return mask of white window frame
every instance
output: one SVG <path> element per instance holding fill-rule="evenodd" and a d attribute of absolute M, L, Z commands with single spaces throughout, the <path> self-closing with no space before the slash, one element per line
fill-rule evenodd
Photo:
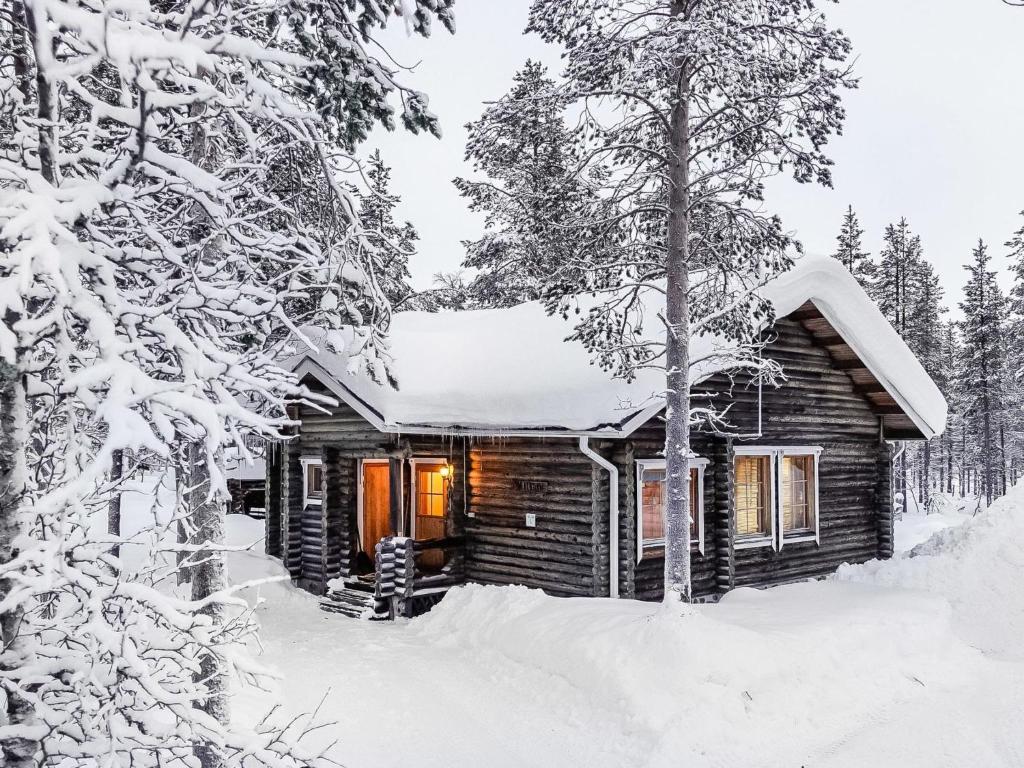
<path fill-rule="evenodd" d="M 416 470 L 417 464 L 438 464 L 449 465 L 450 463 L 448 459 L 444 457 L 414 457 L 409 459 L 411 476 L 410 483 L 410 537 L 415 539 L 416 535 L 416 525 L 418 514 L 417 508 L 418 500 L 416 484 L 416 480 L 417 474 Z M 446 482 L 450 482 L 451 477 L 445 478 Z"/>
<path fill-rule="evenodd" d="M 319 466 L 323 473 L 323 465 L 322 458 L 318 456 L 307 456 L 299 458 L 302 469 L 303 507 L 313 505 L 317 506 L 322 505 L 323 498 L 311 498 L 309 495 L 308 478 L 308 468 L 311 466 Z"/>
<path fill-rule="evenodd" d="M 734 449 L 734 456 L 766 456 L 770 458 L 770 497 L 771 507 L 769 517 L 772 529 L 767 537 L 739 537 L 734 533 L 734 549 L 738 550 L 770 546 L 776 551 L 781 551 L 785 545 L 813 541 L 820 546 L 819 464 L 822 446 L 739 446 Z M 814 466 L 813 500 L 814 516 L 814 528 L 801 530 L 787 535 L 783 527 L 783 512 L 779 497 L 780 487 L 781 457 L 786 456 L 809 456 L 813 456 Z"/>
<path fill-rule="evenodd" d="M 645 470 L 665 470 L 666 462 L 664 458 L 636 459 L 636 490 L 635 494 L 636 524 L 636 559 L 638 563 L 642 560 L 645 549 L 665 546 L 665 539 L 655 539 L 645 543 L 643 535 L 642 494 L 643 474 Z M 688 461 L 689 469 L 697 469 L 698 477 L 696 538 L 691 538 L 690 543 L 691 548 L 695 546 L 701 555 L 705 554 L 704 507 L 704 481 L 705 469 L 709 463 L 708 459 L 697 456 L 690 456 Z"/>

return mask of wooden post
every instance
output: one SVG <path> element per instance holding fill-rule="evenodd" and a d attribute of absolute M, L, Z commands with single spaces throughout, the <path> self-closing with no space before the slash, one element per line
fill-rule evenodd
<path fill-rule="evenodd" d="M 265 486 L 265 551 L 268 556 L 281 557 L 281 521 L 282 499 L 282 476 L 283 472 L 281 444 L 276 442 L 268 442 L 266 447 L 265 460 L 266 473 Z"/>
<path fill-rule="evenodd" d="M 894 550 L 894 516 L 892 475 L 893 477 L 892 448 L 888 443 L 882 442 L 879 447 L 877 462 L 876 495 L 876 500 L 878 511 L 878 557 L 884 559 L 892 557 Z"/>
<path fill-rule="evenodd" d="M 392 455 L 389 459 L 389 507 L 390 527 L 393 535 L 404 535 L 406 531 L 403 518 L 403 485 L 402 470 L 404 462 L 401 458 Z"/>
<path fill-rule="evenodd" d="M 735 479 L 734 456 L 732 438 L 714 440 L 714 484 L 715 500 L 714 543 L 716 583 L 718 593 L 723 594 L 732 589 L 735 583 L 735 552 L 734 545 L 735 523 Z"/>

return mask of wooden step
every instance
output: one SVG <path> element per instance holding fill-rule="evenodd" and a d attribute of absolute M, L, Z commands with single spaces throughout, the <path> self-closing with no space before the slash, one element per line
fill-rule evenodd
<path fill-rule="evenodd" d="M 373 586 L 357 582 L 347 582 L 343 588 L 330 590 L 320 602 L 321 609 L 328 612 L 337 613 L 353 618 L 362 619 L 378 618 L 376 612 Z"/>

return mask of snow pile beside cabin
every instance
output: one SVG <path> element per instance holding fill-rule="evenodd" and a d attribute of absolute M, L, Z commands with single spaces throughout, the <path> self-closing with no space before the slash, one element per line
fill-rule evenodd
<path fill-rule="evenodd" d="M 663 372 L 642 368 L 632 382 L 617 379 L 595 365 L 582 343 L 566 341 L 577 319 L 548 315 L 540 303 L 530 302 L 512 308 L 439 313 L 407 312 L 395 314 L 389 333 L 390 369 L 399 385 L 397 390 L 357 369 L 344 351 L 359 341 L 344 332 L 327 336 L 318 328 L 302 329 L 315 348 L 299 343 L 288 366 L 321 379 L 379 428 L 410 432 L 425 428 L 505 431 L 547 429 L 556 431 L 624 434 L 662 408 Z M 946 419 L 946 401 L 905 344 L 857 282 L 839 262 L 829 258 L 805 257 L 791 270 L 768 282 L 760 291 L 782 318 L 811 300 L 926 435 L 940 434 Z M 730 347 L 719 340 L 704 336 L 693 339 L 691 381 L 695 384 L 731 366 Z M 660 329 L 654 290 L 646 315 L 649 335 Z"/>
<path fill-rule="evenodd" d="M 1024 523 L 1024 489 L 1017 489 L 989 509 L 891 561 L 844 568 L 838 578 L 759 591 L 737 590 L 717 604 L 665 612 L 660 606 L 625 600 L 552 598 L 526 588 L 467 587 L 451 592 L 432 613 L 409 622 L 360 622 L 320 612 L 315 598 L 284 581 L 259 587 L 263 662 L 282 674 L 272 692 L 238 689 L 237 716 L 256 720 L 273 704 L 283 703 L 282 718 L 321 706 L 321 719 L 333 722 L 315 735 L 345 765 L 442 767 L 485 764 L 494 768 L 559 765 L 731 767 L 741 765 L 831 768 L 896 765 L 907 768 L 975 765 L 993 767 L 1024 765 L 1024 735 L 1017 722 L 1024 707 L 1024 660 L 1017 652 L 1024 623 Z M 280 563 L 259 553 L 262 523 L 232 514 L 228 519 L 229 544 L 256 548 L 229 554 L 232 581 L 285 575 Z M 126 500 L 131 514 L 149 516 L 173 500 L 173 489 L 146 487 Z M 151 491 L 159 491 L 160 501 L 152 511 Z"/>
<path fill-rule="evenodd" d="M 983 511 L 961 525 L 945 528 L 911 550 L 886 561 L 873 561 L 862 565 L 841 567 L 835 577 L 836 581 L 916 589 L 940 596 L 950 602 L 958 617 L 957 630 L 967 642 L 989 654 L 1024 661 L 1024 517 L 1024 485 L 1018 485 Z"/>
<path fill-rule="evenodd" d="M 566 679 L 596 705 L 620 713 L 625 729 L 639 732 L 650 749 L 639 765 L 745 765 L 760 757 L 760 745 L 770 745 L 771 765 L 798 765 L 810 755 L 820 754 L 852 723 L 869 722 L 891 708 L 920 699 L 924 690 L 951 689 L 965 681 L 961 670 L 972 663 L 975 652 L 957 641 L 950 630 L 951 608 L 940 598 L 862 585 L 811 583 L 764 591 L 744 589 L 731 593 L 719 605 L 671 611 L 645 603 L 583 599 L 558 600 L 524 588 L 466 587 L 448 595 L 440 607 L 416 623 L 423 640 L 510 663 L 532 667 Z"/>

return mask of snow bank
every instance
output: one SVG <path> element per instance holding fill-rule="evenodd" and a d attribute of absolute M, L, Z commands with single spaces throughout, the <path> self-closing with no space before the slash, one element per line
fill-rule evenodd
<path fill-rule="evenodd" d="M 400 384 L 397 390 L 351 370 L 352 362 L 343 351 L 351 340 L 340 334 L 328 344 L 322 329 L 304 328 L 318 349 L 314 352 L 302 347 L 288 365 L 323 378 L 326 385 L 340 385 L 336 394 L 348 398 L 365 416 L 382 428 L 413 431 L 418 427 L 463 428 L 504 431 L 544 427 L 569 431 L 627 432 L 661 408 L 665 376 L 655 369 L 642 369 L 633 382 L 626 382 L 593 365 L 588 351 L 579 342 L 565 342 L 576 320 L 547 315 L 542 305 L 534 301 L 511 308 L 441 313 L 405 312 L 395 314 L 389 333 L 392 372 Z M 832 258 L 808 257 L 761 289 L 762 296 L 772 302 L 779 317 L 790 313 L 812 300 L 926 435 L 939 434 L 945 425 L 947 403 L 909 349 L 848 271 Z M 691 372 L 691 381 L 698 382 L 727 366 L 723 345 L 715 339 L 702 337 L 693 340 L 693 359 L 711 357 Z M 649 331 L 659 328 L 653 303 L 646 313 Z"/>
<path fill-rule="evenodd" d="M 719 605 L 667 612 L 661 605 L 599 599 L 556 599 L 530 589 L 470 586 L 452 591 L 436 609 L 413 624 L 424 641 L 494 658 L 498 667 L 513 662 L 566 679 L 599 706 L 619 713 L 628 729 L 642 732 L 652 752 L 636 764 L 688 764 L 688 758 L 718 765 L 752 764 L 770 744 L 772 759 L 759 765 L 795 765 L 830 744 L 852 722 L 869 722 L 895 703 L 919 697 L 923 690 L 953 685 L 973 652 L 957 641 L 950 629 L 950 608 L 941 598 L 859 584 L 818 582 L 761 591 L 742 589 L 729 594 Z"/>
<path fill-rule="evenodd" d="M 925 542 L 887 561 L 873 561 L 863 565 L 842 567 L 836 575 L 837 581 L 918 589 L 942 596 L 950 602 L 954 610 L 956 631 L 970 644 L 990 655 L 1024 661 L 1024 587 L 1024 484 L 992 503 L 991 507 L 961 525 L 940 530 Z"/>

